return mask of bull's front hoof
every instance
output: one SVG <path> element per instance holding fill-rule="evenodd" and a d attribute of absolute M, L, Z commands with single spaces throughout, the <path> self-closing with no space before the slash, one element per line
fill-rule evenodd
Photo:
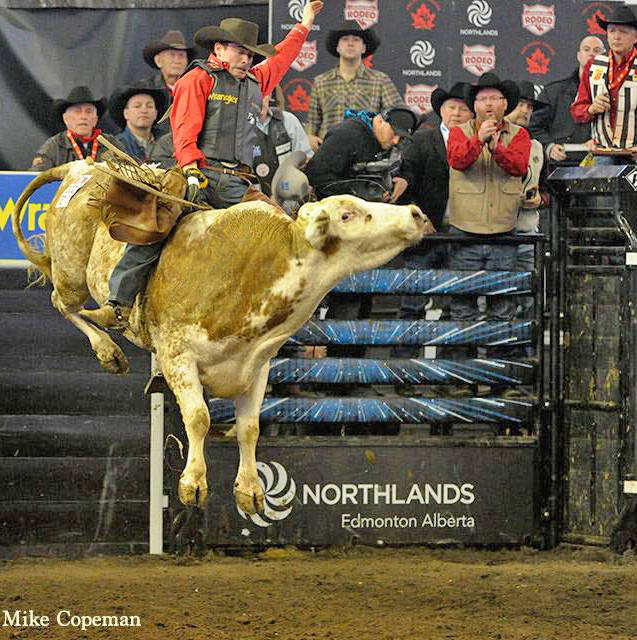
<path fill-rule="evenodd" d="M 253 514 L 258 513 L 262 514 L 264 511 L 264 494 L 263 489 L 258 481 L 250 483 L 242 484 L 235 482 L 234 489 L 234 493 L 237 507 L 247 514 Z"/>
<path fill-rule="evenodd" d="M 124 353 L 119 346 L 113 343 L 107 347 L 101 348 L 95 351 L 98 360 L 102 368 L 108 372 L 114 374 L 127 374 L 130 370 L 129 363 Z"/>
<path fill-rule="evenodd" d="M 179 481 L 178 492 L 180 501 L 186 506 L 195 506 L 203 508 L 208 496 L 208 489 L 205 477 L 198 482 L 194 481 L 186 476 L 182 474 Z"/>

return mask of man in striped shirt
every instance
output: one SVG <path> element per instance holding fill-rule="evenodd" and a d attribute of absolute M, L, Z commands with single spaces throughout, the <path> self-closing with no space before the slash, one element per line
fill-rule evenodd
<path fill-rule="evenodd" d="M 380 42 L 373 29 L 362 30 L 356 21 L 345 21 L 340 28 L 329 32 L 326 42 L 327 51 L 340 60 L 336 67 L 316 77 L 311 95 L 306 128 L 313 152 L 320 146 L 329 128 L 343 121 L 346 109 L 378 113 L 388 108 L 402 104 L 403 100 L 389 76 L 383 72 L 368 68 L 363 63 L 363 58 L 373 54 L 379 46 Z"/>

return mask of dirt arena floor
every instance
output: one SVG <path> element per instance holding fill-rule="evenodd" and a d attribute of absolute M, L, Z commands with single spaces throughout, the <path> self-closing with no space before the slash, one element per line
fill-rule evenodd
<path fill-rule="evenodd" d="M 25 559 L 3 562 L 0 575 L 0 595 L 3 617 L 0 638 L 178 640 L 312 640 L 316 639 L 345 640 L 625 640 L 637 638 L 637 559 L 633 556 L 616 556 L 605 550 L 566 548 L 544 553 L 533 550 L 500 551 L 403 549 L 356 549 L 329 550 L 312 553 L 278 548 L 250 556 L 234 557 L 212 554 L 203 559 L 166 557 L 91 558 L 80 560 Z M 139 616 L 140 627 L 93 626 L 95 620 L 136 622 L 134 616 Z M 15 621 L 28 621 L 30 609 L 40 625 L 49 615 L 49 626 L 17 627 Z"/>

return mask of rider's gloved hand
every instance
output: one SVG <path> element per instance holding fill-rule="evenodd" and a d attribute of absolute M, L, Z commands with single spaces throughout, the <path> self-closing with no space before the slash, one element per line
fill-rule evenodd
<path fill-rule="evenodd" d="M 191 202 L 195 202 L 197 198 L 200 189 L 205 189 L 208 185 L 208 180 L 201 170 L 194 168 L 185 170 L 185 172 L 188 182 L 187 190 L 185 195 L 185 199 Z"/>

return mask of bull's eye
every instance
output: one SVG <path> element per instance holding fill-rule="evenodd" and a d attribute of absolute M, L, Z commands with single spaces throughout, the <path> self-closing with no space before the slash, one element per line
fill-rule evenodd
<path fill-rule="evenodd" d="M 367 214 L 365 218 L 365 223 L 368 223 L 372 221 L 372 216 L 371 214 Z"/>
<path fill-rule="evenodd" d="M 343 221 L 346 221 L 350 219 L 351 215 L 349 212 L 344 212 L 341 217 L 342 222 Z"/>

